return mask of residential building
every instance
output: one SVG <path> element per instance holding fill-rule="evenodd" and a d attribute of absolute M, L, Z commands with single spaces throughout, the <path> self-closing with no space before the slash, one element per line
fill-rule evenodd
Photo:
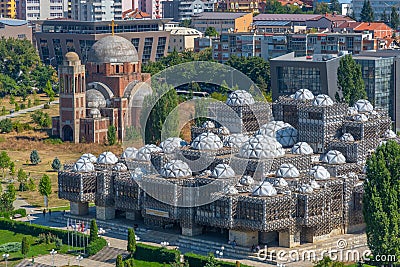
<path fill-rule="evenodd" d="M 111 21 L 84 22 L 86 21 L 56 20 L 48 20 L 42 22 L 36 34 L 36 39 L 37 45 L 41 59 L 47 64 L 58 65 L 63 63 L 63 55 L 68 52 L 76 52 L 84 63 L 86 63 L 88 52 L 94 43 L 98 40 L 112 33 Z M 164 30 L 164 25 L 169 20 L 157 20 L 147 19 L 145 20 L 130 20 L 118 21 L 114 27 L 115 35 L 121 36 L 132 42 L 137 50 L 142 62 L 153 61 L 157 60 L 167 54 L 170 32 Z"/>
<path fill-rule="evenodd" d="M 309 89 L 314 95 L 323 94 L 329 95 L 333 99 L 338 90 L 337 83 L 337 69 L 339 65 L 340 57 L 333 55 L 320 55 L 296 57 L 294 52 L 277 57 L 270 60 L 271 84 L 273 100 L 277 100 L 281 96 L 295 93 L 300 88 L 304 88 Z"/>
<path fill-rule="evenodd" d="M 146 19 L 151 18 L 151 15 L 136 8 L 137 9 L 129 9 L 122 12 L 122 19 L 126 20 L 127 19 Z"/>
<path fill-rule="evenodd" d="M 385 39 L 390 38 L 391 38 L 393 33 L 393 29 L 386 25 L 385 23 L 381 22 L 370 22 L 372 23 L 364 22 L 347 22 L 340 25 L 336 28 L 333 30 L 337 31 L 344 32 L 342 31 L 349 32 L 362 33 L 369 32 L 373 34 L 373 38 Z"/>
<path fill-rule="evenodd" d="M 21 12 L 16 15 L 19 19 L 31 21 L 43 20 L 59 18 L 68 18 L 68 0 L 20 0 L 19 3 L 18 10 Z"/>
<path fill-rule="evenodd" d="M 320 16 L 309 19 L 308 19 L 306 23 L 307 29 L 315 29 L 319 30 L 323 29 L 327 29 L 331 31 L 335 28 L 337 28 L 342 24 L 351 22 L 351 23 L 355 22 L 355 20 L 347 16 L 337 14 L 333 13 L 334 14 L 330 14 L 320 15 Z"/>
<path fill-rule="evenodd" d="M 84 21 L 99 21 L 122 20 L 122 4 L 121 0 L 76 0 L 71 3 L 71 18 L 75 20 Z"/>
<path fill-rule="evenodd" d="M 246 12 L 259 13 L 260 11 L 259 6 L 262 1 L 258 0 L 246 1 L 248 0 L 228 0 L 224 1 L 220 1 L 224 3 L 224 5 L 219 5 L 219 10 L 223 11 L 236 12 Z"/>
<path fill-rule="evenodd" d="M 204 33 L 208 27 L 214 27 L 218 33 L 239 32 L 248 32 L 251 30 L 251 26 L 253 22 L 253 17 L 252 13 L 241 13 L 239 12 L 235 13 L 213 12 L 205 12 L 192 16 L 192 27 Z"/>
<path fill-rule="evenodd" d="M 9 38 L 22 39 L 26 39 L 32 42 L 32 29 L 29 24 L 28 21 L 22 20 L 12 19 L 0 18 L 0 37 Z"/>
<path fill-rule="evenodd" d="M 353 12 L 352 5 L 351 3 L 341 3 L 341 14 L 345 16 L 350 16 L 352 13 Z"/>
<path fill-rule="evenodd" d="M 183 27 L 166 27 L 165 29 L 166 31 L 170 31 L 170 37 L 168 45 L 168 52 L 177 51 L 177 52 L 181 52 L 190 50 L 193 51 L 194 49 L 194 41 L 196 38 L 200 38 L 202 37 L 202 33 L 195 29 Z"/>
<path fill-rule="evenodd" d="M 253 18 L 254 25 L 262 25 L 262 23 L 270 22 L 270 25 L 273 21 L 279 27 L 285 26 L 284 27 L 285 30 L 294 33 L 305 32 L 307 28 L 307 21 L 311 19 L 320 18 L 322 15 L 310 14 L 259 14 Z"/>
<path fill-rule="evenodd" d="M 218 42 L 218 38 L 217 37 L 213 37 L 206 36 L 204 37 L 195 38 L 194 41 L 194 51 L 197 52 L 203 51 L 203 50 L 208 48 L 212 48 L 213 44 L 213 43 Z"/>
<path fill-rule="evenodd" d="M 214 12 L 214 6 L 216 5 L 215 0 L 189 0 L 185 1 L 177 0 L 172 0 L 168 1 L 162 1 L 163 11 L 163 18 L 171 18 L 175 21 L 190 20 L 192 16 L 200 13 L 207 12 Z"/>
<path fill-rule="evenodd" d="M 0 0 L 0 17 L 4 18 L 8 18 L 15 19 L 16 17 L 16 12 L 17 8 L 16 4 L 16 0 Z"/>
<path fill-rule="evenodd" d="M 386 1 L 376 0 L 370 0 L 371 6 L 374 12 L 374 16 L 375 20 L 379 20 L 384 11 L 388 15 L 390 15 L 392 6 L 395 6 L 398 12 L 400 11 L 399 7 L 399 3 L 400 4 L 398 0 L 390 0 Z M 361 12 L 364 2 L 364 0 L 352 0 L 352 6 L 356 20 L 360 20 L 360 16 Z"/>

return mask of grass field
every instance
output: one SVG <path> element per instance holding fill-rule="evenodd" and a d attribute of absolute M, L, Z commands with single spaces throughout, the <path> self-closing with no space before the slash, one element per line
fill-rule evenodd
<path fill-rule="evenodd" d="M 2 98 L 0 98 L 0 111 L 4 105 L 6 110 L 6 114 L 10 114 L 10 110 L 14 110 L 15 108 L 15 104 L 10 104 L 10 96 L 6 96 Z M 29 95 L 28 95 L 26 100 L 24 102 L 21 97 L 15 97 L 15 102 L 20 105 L 21 104 L 25 104 L 26 108 L 28 107 L 28 102 L 30 98 L 31 102 L 31 105 L 34 106 L 34 95 L 33 94 Z M 49 98 L 44 94 L 37 94 L 36 97 L 39 101 L 39 104 L 44 104 L 48 102 L 49 100 Z"/>

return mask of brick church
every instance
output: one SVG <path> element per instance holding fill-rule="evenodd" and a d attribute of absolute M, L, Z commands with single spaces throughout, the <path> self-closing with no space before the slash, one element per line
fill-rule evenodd
<path fill-rule="evenodd" d="M 63 141 L 95 143 L 103 143 L 107 141 L 107 133 L 109 125 L 115 125 L 117 132 L 117 138 L 122 141 L 127 127 L 138 127 L 141 109 L 144 96 L 151 93 L 151 87 L 144 81 L 149 81 L 151 74 L 141 73 L 141 64 L 137 51 L 131 42 L 122 37 L 112 35 L 101 39 L 93 45 L 88 55 L 88 63 L 84 66 L 75 52 L 68 52 L 63 63 L 59 68 L 60 100 L 59 116 L 52 118 L 52 135 L 60 137 Z"/>

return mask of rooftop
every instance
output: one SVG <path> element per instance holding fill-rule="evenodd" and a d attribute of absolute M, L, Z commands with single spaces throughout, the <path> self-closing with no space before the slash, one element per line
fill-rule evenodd
<path fill-rule="evenodd" d="M 0 23 L 5 25 L 12 26 L 20 26 L 24 25 L 28 23 L 28 21 L 24 20 L 12 19 L 4 18 L 0 18 Z"/>
<path fill-rule="evenodd" d="M 248 14 L 250 14 L 251 13 L 237 12 L 233 13 L 225 12 L 204 12 L 192 16 L 192 18 L 197 19 L 219 20 L 234 19 L 236 19 Z"/>
<path fill-rule="evenodd" d="M 255 21 L 305 21 L 321 17 L 321 15 L 309 14 L 259 14 L 252 19 Z"/>
<path fill-rule="evenodd" d="M 315 54 L 316 55 L 305 57 L 307 56 L 295 57 L 295 52 L 293 52 L 274 58 L 270 59 L 273 61 L 288 61 L 295 62 L 293 61 L 300 62 L 326 62 L 332 60 L 337 59 L 337 56 L 335 55 Z"/>
<path fill-rule="evenodd" d="M 286 26 L 290 25 L 291 22 L 289 21 L 271 21 L 267 20 L 269 21 L 255 21 L 253 24 L 256 26 Z"/>

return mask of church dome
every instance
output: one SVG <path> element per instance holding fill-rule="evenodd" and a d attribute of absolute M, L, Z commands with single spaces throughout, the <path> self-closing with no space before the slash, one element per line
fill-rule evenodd
<path fill-rule="evenodd" d="M 258 159 L 275 158 L 279 157 L 284 156 L 285 152 L 280 143 L 276 141 L 276 139 L 260 135 L 251 138 L 241 146 L 239 153 L 239 156 L 243 158 Z"/>
<path fill-rule="evenodd" d="M 242 90 L 236 90 L 229 95 L 227 99 L 226 104 L 230 106 L 236 106 L 251 105 L 255 103 L 254 99 L 252 95 L 246 91 Z"/>
<path fill-rule="evenodd" d="M 90 162 L 88 158 L 81 158 L 74 164 L 73 169 L 76 172 L 89 172 L 94 171 L 94 165 Z"/>
<path fill-rule="evenodd" d="M 69 52 L 65 54 L 65 60 L 71 62 L 75 62 L 80 60 L 78 54 L 75 52 Z"/>
<path fill-rule="evenodd" d="M 192 172 L 188 165 L 184 162 L 180 160 L 171 160 L 171 161 L 167 163 L 162 167 L 161 171 L 161 175 L 166 178 L 184 178 L 192 176 Z"/>
<path fill-rule="evenodd" d="M 208 133 L 203 133 L 196 137 L 192 143 L 191 142 L 191 147 L 196 150 L 217 150 L 222 148 L 223 144 L 220 138 L 216 135 L 210 132 L 206 132 Z"/>
<path fill-rule="evenodd" d="M 97 63 L 101 64 L 104 63 L 130 63 L 139 61 L 138 54 L 136 49 L 131 42 L 124 38 L 119 36 L 112 35 L 103 38 L 96 42 L 91 48 L 88 54 L 88 62 Z"/>
<path fill-rule="evenodd" d="M 88 108 L 101 108 L 106 107 L 107 102 L 104 96 L 100 91 L 94 89 L 90 89 L 86 91 L 86 103 Z"/>

